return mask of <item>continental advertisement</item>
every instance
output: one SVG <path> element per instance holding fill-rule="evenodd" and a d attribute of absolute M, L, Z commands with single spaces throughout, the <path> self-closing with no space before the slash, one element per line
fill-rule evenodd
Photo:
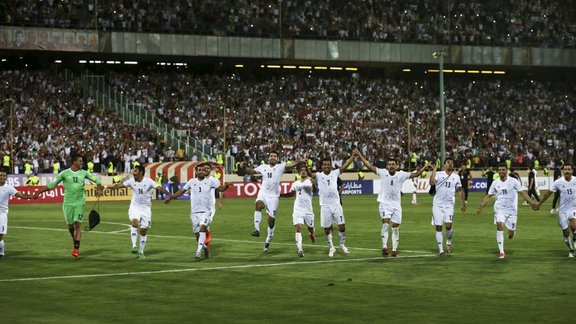
<path fill-rule="evenodd" d="M 131 200 L 132 196 L 132 190 L 128 188 L 123 188 L 121 189 L 114 189 L 116 190 L 109 189 L 105 189 L 101 197 L 100 196 L 100 201 L 124 201 Z M 95 201 L 99 198 L 96 195 L 96 185 L 86 185 L 86 201 L 91 202 Z"/>

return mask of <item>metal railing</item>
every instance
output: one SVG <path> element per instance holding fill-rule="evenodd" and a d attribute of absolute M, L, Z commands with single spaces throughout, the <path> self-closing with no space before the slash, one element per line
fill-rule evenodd
<path fill-rule="evenodd" d="M 211 146 L 202 144 L 202 142 L 186 134 L 185 131 L 178 130 L 156 116 L 154 112 L 145 108 L 123 94 L 116 91 L 108 84 L 103 76 L 86 74 L 81 77 L 82 85 L 85 97 L 89 97 L 95 100 L 96 105 L 107 111 L 111 111 L 120 115 L 124 123 L 135 126 L 145 128 L 156 131 L 165 139 L 167 146 L 175 150 L 180 149 L 184 149 L 186 156 L 190 157 L 195 154 L 199 160 L 207 160 L 215 155 Z"/>

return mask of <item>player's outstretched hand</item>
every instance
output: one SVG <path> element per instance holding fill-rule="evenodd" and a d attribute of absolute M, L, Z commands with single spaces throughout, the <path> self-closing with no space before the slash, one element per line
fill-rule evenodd
<path fill-rule="evenodd" d="M 479 208 L 478 207 L 475 213 L 476 216 L 480 214 L 481 213 L 481 209 Z"/>
<path fill-rule="evenodd" d="M 32 199 L 38 199 L 40 194 L 39 190 L 38 192 L 37 190 L 32 197 Z"/>
<path fill-rule="evenodd" d="M 533 210 L 536 211 L 540 209 L 540 204 L 538 203 L 534 203 L 536 204 L 531 204 Z"/>

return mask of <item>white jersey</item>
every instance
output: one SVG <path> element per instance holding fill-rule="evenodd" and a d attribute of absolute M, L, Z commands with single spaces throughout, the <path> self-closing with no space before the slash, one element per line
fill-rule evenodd
<path fill-rule="evenodd" d="M 495 181 L 494 181 L 489 189 L 488 194 L 496 197 L 494 208 L 495 213 L 512 213 L 517 214 L 518 206 L 518 194 L 521 190 L 520 182 L 516 179 L 508 176 L 505 182 L 500 179 Z"/>
<path fill-rule="evenodd" d="M 134 178 L 124 181 L 123 185 L 132 189 L 133 192 L 130 207 L 143 208 L 151 208 L 154 191 L 159 185 L 154 181 L 149 178 L 144 177 L 139 183 Z"/>
<path fill-rule="evenodd" d="M 8 209 L 9 199 L 10 197 L 15 195 L 18 191 L 12 186 L 8 184 L 6 184 L 0 187 L 0 213 L 6 214 L 8 213 Z"/>
<path fill-rule="evenodd" d="M 327 206 L 340 205 L 340 198 L 337 184 L 337 180 L 340 174 L 340 169 L 332 170 L 327 176 L 324 172 L 316 173 L 317 182 L 319 193 L 320 206 Z"/>
<path fill-rule="evenodd" d="M 191 179 L 184 185 L 182 189 L 191 191 L 190 192 L 191 213 L 207 213 L 211 211 L 213 207 L 210 197 L 214 195 L 211 189 L 220 187 L 220 182 L 213 177 L 209 177 L 202 180 L 195 178 Z"/>
<path fill-rule="evenodd" d="M 285 171 L 286 165 L 285 163 L 279 163 L 271 167 L 269 164 L 261 165 L 254 169 L 256 171 L 262 175 L 262 182 L 260 191 L 259 195 L 262 195 L 268 197 L 279 197 L 280 193 L 280 183 L 282 175 Z"/>
<path fill-rule="evenodd" d="M 550 189 L 553 192 L 559 192 L 560 194 L 559 214 L 563 214 L 570 211 L 576 211 L 576 178 L 572 177 L 570 181 L 568 181 L 563 177 L 556 180 L 552 185 Z"/>
<path fill-rule="evenodd" d="M 433 200 L 433 205 L 440 206 L 451 206 L 453 207 L 455 203 L 455 199 L 454 195 L 457 188 L 461 188 L 462 186 L 460 179 L 457 172 L 453 172 L 449 175 L 444 171 L 437 172 L 435 177 L 436 181 L 436 193 Z"/>
<path fill-rule="evenodd" d="M 310 179 L 307 179 L 303 181 L 296 181 L 292 184 L 291 191 L 294 191 L 296 194 L 296 198 L 294 204 L 293 213 L 298 215 L 313 214 L 312 200 L 313 196 L 313 185 Z"/>
<path fill-rule="evenodd" d="M 404 181 L 410 178 L 410 173 L 403 171 L 396 171 L 394 175 L 391 175 L 387 169 L 383 169 L 377 168 L 376 171 L 377 174 L 380 178 L 380 188 L 378 196 L 377 201 L 387 206 L 401 208 L 401 189 Z"/>

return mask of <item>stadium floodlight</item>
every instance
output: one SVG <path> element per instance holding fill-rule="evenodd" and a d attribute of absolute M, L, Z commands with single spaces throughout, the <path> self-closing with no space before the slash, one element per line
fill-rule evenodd
<path fill-rule="evenodd" d="M 445 108 L 444 85 L 444 57 L 448 54 L 444 51 L 439 51 L 432 54 L 433 58 L 438 59 L 439 63 L 439 95 L 440 117 L 440 150 L 441 164 L 445 161 L 446 157 L 445 140 Z"/>

